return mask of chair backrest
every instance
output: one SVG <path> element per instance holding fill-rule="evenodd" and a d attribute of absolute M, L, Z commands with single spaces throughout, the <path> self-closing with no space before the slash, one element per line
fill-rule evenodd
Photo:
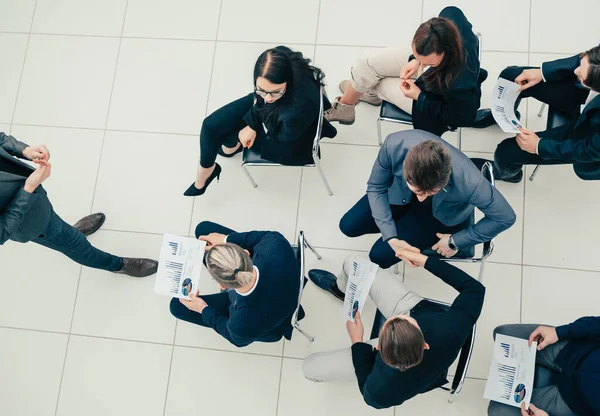
<path fill-rule="evenodd" d="M 295 327 L 298 323 L 298 318 L 301 305 L 302 294 L 304 289 L 305 269 L 305 242 L 304 235 L 303 231 L 299 231 L 297 239 L 296 254 L 297 258 L 300 268 L 300 272 L 299 276 L 300 284 L 297 306 L 291 321 L 292 327 Z"/>
<path fill-rule="evenodd" d="M 319 148 L 320 150 L 319 144 L 321 137 L 323 126 L 324 112 L 323 89 L 322 85 L 319 89 L 320 93 L 320 106 L 318 116 L 317 118 L 318 122 L 315 137 L 313 141 L 312 151 L 313 159 L 318 158 L 319 156 Z"/>

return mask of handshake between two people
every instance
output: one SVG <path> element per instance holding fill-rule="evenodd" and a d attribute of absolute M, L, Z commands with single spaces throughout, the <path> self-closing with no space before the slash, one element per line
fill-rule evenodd
<path fill-rule="evenodd" d="M 427 256 L 423 255 L 418 248 L 411 245 L 405 241 L 397 238 L 388 239 L 388 243 L 394 251 L 396 257 L 402 260 L 411 267 L 423 267 L 427 259 Z M 449 242 L 450 234 L 437 233 L 436 236 L 440 239 L 436 244 L 432 246 L 432 249 L 441 255 L 448 258 L 454 256 L 457 252 L 457 250 L 452 250 L 449 246 Z"/>

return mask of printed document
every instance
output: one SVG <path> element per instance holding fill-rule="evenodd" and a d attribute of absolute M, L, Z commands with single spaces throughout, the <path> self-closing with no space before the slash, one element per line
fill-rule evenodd
<path fill-rule="evenodd" d="M 509 133 L 517 133 L 519 132 L 518 128 L 523 126 L 517 118 L 514 109 L 515 103 L 520 93 L 519 89 L 519 85 L 515 83 L 499 77 L 494 88 L 492 100 L 492 114 L 496 122 L 503 131 Z"/>
<path fill-rule="evenodd" d="M 357 311 L 361 313 L 365 303 L 372 284 L 374 280 L 379 267 L 375 264 L 364 258 L 356 257 L 352 264 L 352 268 L 349 275 L 345 295 L 345 299 L 343 307 L 343 314 L 347 321 L 355 321 L 354 317 Z"/>
<path fill-rule="evenodd" d="M 206 242 L 192 238 L 173 235 L 169 234 L 164 234 L 160 255 L 154 290 L 157 294 L 180 298 L 189 299 L 189 293 L 194 293 L 198 288 L 205 250 Z"/>
<path fill-rule="evenodd" d="M 498 334 L 495 341 L 491 366 L 484 394 L 485 398 L 516 407 L 520 407 L 524 400 L 528 409 L 532 394 L 534 379 L 537 342 L 533 342 L 531 347 L 527 346 L 529 340 Z"/>

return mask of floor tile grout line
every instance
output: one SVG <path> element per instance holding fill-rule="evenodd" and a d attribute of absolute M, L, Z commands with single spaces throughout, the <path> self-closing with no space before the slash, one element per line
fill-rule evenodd
<path fill-rule="evenodd" d="M 421 15 L 420 22 L 423 22 L 424 16 L 424 12 L 425 4 L 424 6 L 425 1 L 423 0 L 421 0 Z"/>
<path fill-rule="evenodd" d="M 279 409 L 280 397 L 282 380 L 282 376 L 284 361 L 285 357 L 282 356 L 281 359 L 280 369 L 279 378 L 278 388 L 276 404 L 275 411 L 276 409 L 275 415 L 278 416 L 279 414 Z"/>
<path fill-rule="evenodd" d="M 12 129 L 16 112 L 21 85 L 27 58 L 31 36 L 31 32 L 33 25 L 35 14 L 37 7 L 37 0 L 36 0 L 34 4 L 29 30 L 27 34 L 27 40 L 25 48 L 22 66 L 17 87 L 13 109 L 10 124 L 9 122 L 11 133 Z"/>
<path fill-rule="evenodd" d="M 207 94 L 206 98 L 205 113 L 204 117 L 205 119 L 209 110 L 209 105 L 212 88 L 212 83 L 214 72 L 214 68 L 216 59 L 217 45 L 218 45 L 217 41 L 214 41 L 213 50 L 213 57 L 211 65 L 211 69 L 208 86 Z M 191 232 L 191 229 L 194 215 L 195 203 L 197 198 L 193 196 L 190 215 L 190 219 L 188 225 L 188 236 Z M 217 40 L 219 32 L 223 5 L 224 0 L 221 0 L 220 4 L 216 34 Z M 199 136 L 199 132 L 197 135 Z"/>
<path fill-rule="evenodd" d="M 173 337 L 173 340 L 171 348 L 171 355 L 168 374 L 167 377 L 167 382 L 163 411 L 163 416 L 167 415 L 166 414 L 168 396 L 170 384 L 171 376 L 173 361 L 175 346 L 176 337 L 179 320 L 176 320 L 175 325 Z"/>

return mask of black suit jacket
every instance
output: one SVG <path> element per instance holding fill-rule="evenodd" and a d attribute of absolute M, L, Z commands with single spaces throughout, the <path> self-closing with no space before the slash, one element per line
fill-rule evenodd
<path fill-rule="evenodd" d="M 261 158 L 287 165 L 301 165 L 313 162 L 312 147 L 317 130 L 318 118 L 324 116 L 319 114 L 320 104 L 320 85 L 314 80 L 304 80 L 295 85 L 291 100 L 283 105 L 275 126 L 271 125 L 265 125 L 268 131 L 264 131 L 262 118 L 259 110 L 262 106 L 274 104 L 265 104 L 261 97 L 256 96 L 257 102 L 244 117 L 244 121 L 260 136 Z M 333 138 L 337 135 L 337 131 L 324 117 L 321 137 Z M 324 104 L 324 111 L 332 107 L 326 96 L 323 96 Z M 287 99 L 285 95 L 281 100 Z"/>
<path fill-rule="evenodd" d="M 468 126 L 472 123 L 480 106 L 481 90 L 478 80 L 480 65 L 478 54 L 478 37 L 473 33 L 472 25 L 460 9 L 453 6 L 444 8 L 438 16 L 448 19 L 457 27 L 461 37 L 465 64 L 461 71 L 448 90 L 443 94 L 439 91 L 431 91 L 420 76 L 415 83 L 422 91 L 417 100 L 413 102 L 412 113 L 416 128 L 423 128 L 418 126 L 421 120 L 426 125 L 431 122 L 429 118 L 433 117 L 442 121 L 447 126 L 453 127 Z"/>
<path fill-rule="evenodd" d="M 447 371 L 458 355 L 480 314 L 484 301 L 485 289 L 482 284 L 451 264 L 434 258 L 429 258 L 424 265 L 426 269 L 460 292 L 450 308 L 447 312 L 415 317 L 430 348 L 424 351 L 422 363 L 403 372 L 387 365 L 382 359 L 379 352 L 366 343 L 355 343 L 352 347 L 352 358 L 359 387 L 366 403 L 375 408 L 386 408 L 398 405 L 417 395 L 431 390 L 445 384 Z"/>
<path fill-rule="evenodd" d="M 584 109 L 578 119 L 560 127 L 536 133 L 541 139 L 538 146 L 538 153 L 542 158 L 550 160 L 558 160 L 573 164 L 574 171 L 583 179 L 594 180 L 600 179 L 600 95 L 594 98 Z M 546 82 L 553 82 L 576 81 L 576 77 L 573 72 L 579 65 L 580 59 L 578 55 L 572 57 L 544 63 L 542 69 Z"/>
<path fill-rule="evenodd" d="M 300 287 L 300 267 L 290 243 L 279 232 L 265 231 L 253 231 L 242 233 L 233 232 L 227 236 L 227 242 L 237 244 L 251 253 L 253 264 L 259 269 L 259 277 L 257 285 L 253 291 L 245 297 L 234 291 L 227 292 L 230 301 L 229 316 L 218 315 L 215 309 L 209 306 L 202 311 L 203 321 L 236 346 L 242 347 L 256 341 L 267 342 L 276 342 L 284 336 L 290 340 L 292 333 L 291 318 L 297 306 Z"/>

